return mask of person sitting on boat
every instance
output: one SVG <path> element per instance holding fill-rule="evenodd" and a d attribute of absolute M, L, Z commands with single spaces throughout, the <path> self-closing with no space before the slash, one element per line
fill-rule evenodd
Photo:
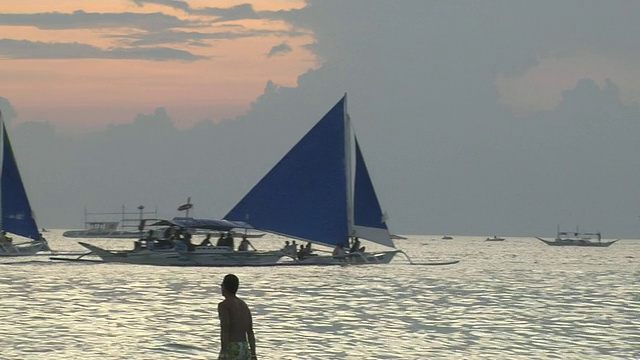
<path fill-rule="evenodd" d="M 230 247 L 232 250 L 234 247 L 234 240 L 231 232 L 227 232 L 227 233 L 222 239 L 222 241 L 221 242 L 219 238 L 218 245 L 216 246 L 223 246 Z"/>
<path fill-rule="evenodd" d="M 312 253 L 311 244 L 312 243 L 308 242 L 304 249 L 305 255 L 305 257 L 310 256 Z"/>
<path fill-rule="evenodd" d="M 183 243 L 187 250 L 188 251 L 193 251 L 195 250 L 195 246 L 191 241 L 192 236 L 188 231 L 184 231 L 183 235 L 178 237 L 177 240 L 178 241 Z"/>
<path fill-rule="evenodd" d="M 222 232 L 220 232 L 220 235 L 217 241 L 216 246 L 226 246 L 225 244 L 225 240 L 224 233 Z"/>
<path fill-rule="evenodd" d="M 249 247 L 251 247 L 254 251 L 256 250 L 254 246 L 250 243 L 246 236 L 247 235 L 243 235 L 243 238 L 239 245 L 238 250 L 239 251 L 249 251 Z"/>
<path fill-rule="evenodd" d="M 301 260 L 305 258 L 306 257 L 306 253 L 304 245 L 300 245 L 300 247 L 297 253 L 297 256 L 298 260 Z"/>
<path fill-rule="evenodd" d="M 284 254 L 290 254 L 290 243 L 289 241 L 285 241 L 285 244 L 282 250 Z"/>
<path fill-rule="evenodd" d="M 350 247 L 349 253 L 359 252 L 363 252 L 365 251 L 365 247 L 361 247 L 360 245 L 361 245 L 360 241 L 358 237 L 353 238 L 353 242 L 351 248 Z"/>
<path fill-rule="evenodd" d="M 208 233 L 205 238 L 199 245 L 200 246 L 208 246 L 212 245 L 210 239 L 211 237 L 211 233 Z"/>
<path fill-rule="evenodd" d="M 344 258 L 346 254 L 343 243 L 339 243 L 333 251 L 332 256 L 335 258 Z"/>

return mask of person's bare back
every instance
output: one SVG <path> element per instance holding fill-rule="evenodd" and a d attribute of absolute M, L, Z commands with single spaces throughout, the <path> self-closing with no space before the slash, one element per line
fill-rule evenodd
<path fill-rule="evenodd" d="M 231 342 L 240 342 L 247 341 L 247 333 L 252 331 L 252 319 L 250 310 L 244 301 L 234 296 L 227 298 L 218 304 L 218 310 L 222 326 L 227 327 L 228 339 Z"/>
<path fill-rule="evenodd" d="M 218 304 L 218 312 L 220 320 L 221 330 L 221 346 L 220 359 L 236 359 L 240 360 L 249 359 L 256 359 L 255 340 L 253 331 L 252 316 L 250 310 L 245 302 L 235 295 L 237 290 L 239 281 L 235 275 L 230 274 L 225 277 L 222 286 L 222 293 L 225 299 Z"/>

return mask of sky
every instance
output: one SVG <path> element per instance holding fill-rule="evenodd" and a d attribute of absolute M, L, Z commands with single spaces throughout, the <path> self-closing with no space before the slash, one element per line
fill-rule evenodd
<path fill-rule="evenodd" d="M 639 3 L 624 1 L 437 1 L 327 0 L 254 2 L 157 0 L 81 1 L 0 1 L 0 102 L 35 213 L 41 226 L 53 228 L 82 227 L 84 207 L 92 211 L 110 211 L 143 204 L 168 216 L 178 215 L 175 208 L 191 196 L 196 217 L 221 217 L 347 92 L 349 113 L 391 230 L 400 234 L 554 236 L 556 228 L 601 231 L 606 238 L 640 238 L 640 190 L 635 182 L 640 176 L 640 80 Z"/>

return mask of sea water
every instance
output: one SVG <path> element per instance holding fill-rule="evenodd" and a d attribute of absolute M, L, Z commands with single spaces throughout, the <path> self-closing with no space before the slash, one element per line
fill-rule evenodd
<path fill-rule="evenodd" d="M 409 265 L 400 255 L 389 265 L 302 267 L 179 268 L 132 265 L 55 262 L 45 256 L 0 259 L 0 359 L 101 359 L 216 359 L 219 348 L 219 323 L 216 304 L 221 301 L 220 284 L 225 274 L 234 273 L 241 279 L 238 294 L 252 309 L 259 359 L 640 359 L 640 240 L 622 240 L 607 248 L 551 247 L 533 238 L 508 237 L 502 242 L 484 242 L 486 236 L 462 237 L 442 241 L 441 236 L 411 236 L 406 240 L 396 240 L 396 245 L 418 263 L 459 258 L 460 264 L 444 266 Z M 46 233 L 55 251 L 83 251 L 73 239 L 62 238 L 60 230 Z M 267 237 L 251 241 L 259 250 L 280 248 L 284 239 Z M 132 248 L 131 240 L 90 240 L 94 244 L 111 248 Z"/>

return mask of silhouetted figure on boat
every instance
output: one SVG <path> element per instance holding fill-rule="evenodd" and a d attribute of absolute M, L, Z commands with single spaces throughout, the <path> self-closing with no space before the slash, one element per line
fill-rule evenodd
<path fill-rule="evenodd" d="M 225 236 L 225 234 L 221 234 L 220 238 L 219 238 L 217 243 L 216 246 L 224 246 L 229 247 L 234 250 L 234 240 L 231 232 L 227 232 Z"/>
<path fill-rule="evenodd" d="M 365 251 L 365 247 L 361 247 L 360 245 L 361 245 L 360 241 L 358 237 L 354 237 L 352 245 L 349 251 L 350 253 L 359 252 L 363 252 Z"/>
<path fill-rule="evenodd" d="M 333 251 L 332 256 L 335 258 L 344 258 L 346 254 L 343 243 L 339 243 Z"/>
<path fill-rule="evenodd" d="M 216 243 L 216 246 L 226 246 L 224 245 L 225 241 L 225 238 L 224 233 L 221 232 L 218 239 Z"/>
<path fill-rule="evenodd" d="M 300 260 L 304 259 L 306 254 L 304 245 L 300 245 L 299 251 L 297 253 L 297 258 Z"/>
<path fill-rule="evenodd" d="M 199 245 L 200 246 L 208 246 L 212 245 L 210 239 L 212 234 L 208 233 L 205 238 Z"/>
<path fill-rule="evenodd" d="M 243 238 L 239 245 L 238 250 L 239 251 L 249 251 L 249 247 L 251 247 L 254 251 L 256 250 L 254 246 L 250 243 L 246 236 L 247 235 L 243 235 Z"/>

